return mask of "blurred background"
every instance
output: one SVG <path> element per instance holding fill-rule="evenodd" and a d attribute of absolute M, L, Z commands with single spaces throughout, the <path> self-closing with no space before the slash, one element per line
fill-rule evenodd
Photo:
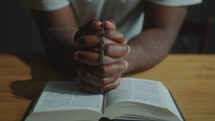
<path fill-rule="evenodd" d="M 36 26 L 28 10 L 24 8 L 19 0 L 0 0 L 0 16 L 1 14 L 0 23 L 0 52 L 44 52 L 44 48 L 40 40 L 40 37 Z M 215 0 L 203 0 L 202 4 L 191 6 L 189 7 L 189 11 L 184 24 L 177 40 L 171 51 L 173 53 L 215 53 L 215 26 L 214 22 L 215 14 Z"/>

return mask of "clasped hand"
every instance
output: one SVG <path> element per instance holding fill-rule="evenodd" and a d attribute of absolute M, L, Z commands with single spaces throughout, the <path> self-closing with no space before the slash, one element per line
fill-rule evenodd
<path fill-rule="evenodd" d="M 102 24 L 102 22 L 97 20 L 91 20 L 85 25 L 79 29 L 74 38 L 75 42 L 75 46 L 77 51 L 74 54 L 74 58 L 79 64 L 77 72 L 77 78 L 80 82 L 82 90 L 92 93 L 106 92 L 111 90 L 114 89 L 119 86 L 121 78 L 122 73 L 128 68 L 128 62 L 123 58 L 130 52 L 130 48 L 126 43 L 128 42 L 122 33 L 116 30 L 116 26 L 113 22 L 105 20 Z M 103 63 L 98 63 L 99 57 L 99 53 L 95 51 L 95 48 L 98 48 L 101 40 L 100 34 L 102 27 L 101 29 L 102 25 L 104 28 L 104 34 L 102 38 L 104 42 L 104 45 L 106 49 L 104 50 Z"/>

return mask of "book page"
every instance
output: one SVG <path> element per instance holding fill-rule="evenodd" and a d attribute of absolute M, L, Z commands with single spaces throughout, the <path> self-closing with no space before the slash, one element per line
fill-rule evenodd
<path fill-rule="evenodd" d="M 173 97 L 171 95 L 169 90 L 163 86 L 162 86 L 164 93 L 165 91 L 164 96 L 166 101 L 168 105 L 167 106 L 168 109 L 172 111 L 175 115 L 178 115 L 176 116 L 180 118 L 180 120 L 184 120 L 181 116 L 181 115 L 175 104 L 177 102 L 174 103 Z"/>
<path fill-rule="evenodd" d="M 162 92 L 160 86 L 161 82 L 141 79 L 127 78 L 123 78 L 120 85 L 117 89 L 113 90 L 106 94 L 105 101 L 105 107 L 107 107 L 113 103 L 120 101 L 131 101 L 142 102 L 148 104 L 150 104 L 161 107 L 165 107 L 164 99 L 161 92 Z"/>
<path fill-rule="evenodd" d="M 92 94 L 81 92 L 78 87 L 78 83 L 76 82 L 56 82 L 50 81 L 46 86 L 39 99 L 33 111 L 34 112 L 53 111 L 65 110 L 80 109 L 84 109 L 95 110 L 99 112 L 101 112 L 103 103 L 103 95 L 101 94 Z"/>

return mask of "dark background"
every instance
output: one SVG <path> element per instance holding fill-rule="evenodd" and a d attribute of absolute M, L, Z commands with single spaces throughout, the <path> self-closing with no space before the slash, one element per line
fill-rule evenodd
<path fill-rule="evenodd" d="M 0 0 L 0 16 L 1 14 L 0 23 L 0 52 L 44 52 L 44 48 L 40 40 L 39 34 L 36 26 L 28 10 L 22 6 L 20 0 Z M 202 21 L 206 19 L 211 15 L 214 19 L 215 17 L 215 1 L 213 0 L 203 0 L 203 3 L 198 5 L 191 6 L 189 7 L 189 11 L 187 16 L 188 18 L 193 20 Z M 215 30 L 214 28 L 209 39 L 208 44 L 208 50 L 204 53 L 215 53 Z M 174 46 L 173 47 L 173 52 L 181 53 L 181 47 L 180 42 L 176 42 Z M 198 47 L 199 42 L 197 41 L 193 41 L 190 47 L 191 47 L 191 53 L 196 53 L 195 49 L 197 45 Z"/>

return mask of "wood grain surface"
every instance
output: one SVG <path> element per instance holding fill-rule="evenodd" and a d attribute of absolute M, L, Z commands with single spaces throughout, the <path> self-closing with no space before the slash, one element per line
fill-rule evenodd
<path fill-rule="evenodd" d="M 142 78 L 162 81 L 166 86 L 173 94 L 179 106 L 187 121 L 215 121 L 215 55 L 211 54 L 212 55 L 193 55 L 189 54 L 185 55 L 181 54 L 169 55 L 159 64 L 155 67 L 145 72 L 130 76 L 133 77 Z M 0 53 L 0 121 L 21 121 L 30 107 L 32 102 L 36 99 L 38 94 L 48 80 L 74 80 L 73 76 L 67 73 L 65 73 L 53 67 L 50 62 L 44 54 L 12 54 Z"/>

